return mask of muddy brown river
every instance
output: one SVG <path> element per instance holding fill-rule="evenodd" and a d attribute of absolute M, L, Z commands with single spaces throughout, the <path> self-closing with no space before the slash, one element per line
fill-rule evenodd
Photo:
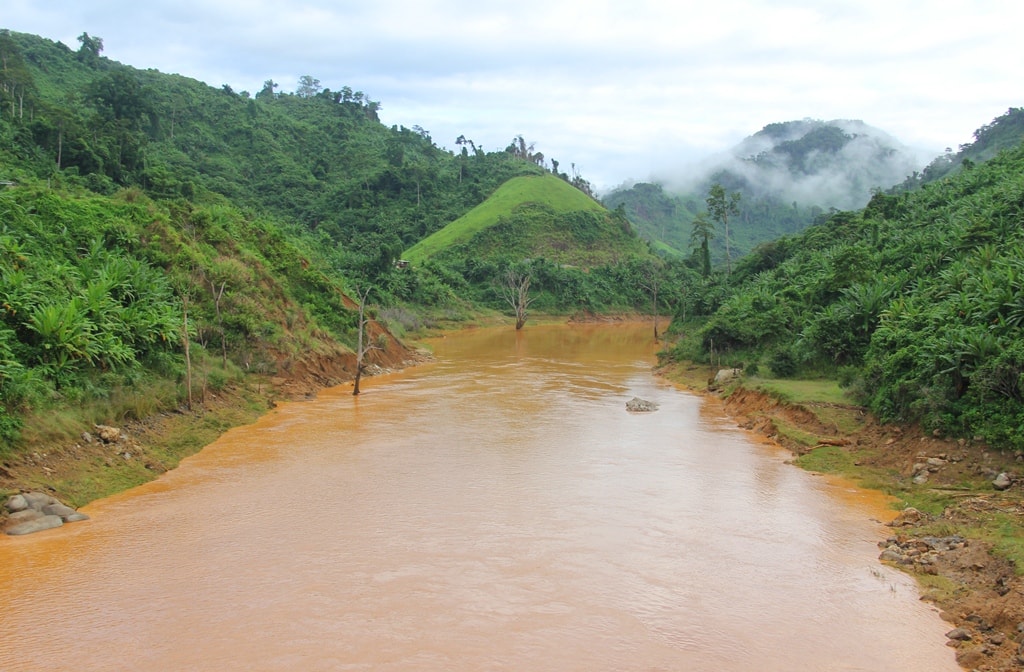
<path fill-rule="evenodd" d="M 943 634 L 948 628 L 906 577 L 879 564 L 876 543 L 888 530 L 876 520 L 890 515 L 880 497 L 785 465 L 786 453 L 736 428 L 714 404 L 651 376 L 654 353 L 650 325 L 527 326 L 522 333 L 506 328 L 459 333 L 433 342 L 437 362 L 364 381 L 363 396 L 352 398 L 348 385 L 324 392 L 314 401 L 283 404 L 251 426 L 236 429 L 155 482 L 84 508 L 93 520 L 26 537 L 0 539 L 0 670 L 290 671 L 403 670 L 958 671 Z M 661 404 L 654 413 L 629 414 L 624 403 L 635 395 Z"/>

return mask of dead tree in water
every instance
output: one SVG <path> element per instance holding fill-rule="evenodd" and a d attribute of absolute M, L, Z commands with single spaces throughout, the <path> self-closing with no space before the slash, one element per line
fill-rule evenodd
<path fill-rule="evenodd" d="M 353 396 L 360 395 L 360 381 L 363 369 L 363 364 L 365 356 L 370 350 L 379 349 L 377 345 L 368 343 L 366 331 L 366 327 L 369 320 L 365 314 L 366 300 L 372 288 L 367 288 L 360 294 L 357 289 L 356 295 L 358 299 L 358 330 L 356 356 L 356 369 L 354 383 Z"/>
<path fill-rule="evenodd" d="M 659 339 L 658 322 L 658 295 L 663 265 L 659 262 L 652 262 L 642 270 L 639 282 L 640 287 L 646 290 L 650 293 L 652 300 L 652 314 L 654 322 L 654 339 L 657 343 Z"/>
<path fill-rule="evenodd" d="M 515 312 L 516 318 L 516 330 L 521 330 L 527 320 L 529 306 L 533 300 L 529 293 L 531 279 L 528 273 L 516 271 L 508 268 L 501 278 L 500 287 L 502 296 Z"/>

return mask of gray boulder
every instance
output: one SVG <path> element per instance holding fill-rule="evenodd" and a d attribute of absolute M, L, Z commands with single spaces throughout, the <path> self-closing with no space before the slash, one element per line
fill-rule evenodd
<path fill-rule="evenodd" d="M 37 532 L 62 526 L 64 521 L 59 516 L 53 515 L 45 515 L 39 518 L 8 527 L 5 532 L 9 535 L 23 535 Z"/>
<path fill-rule="evenodd" d="M 726 386 L 733 382 L 741 379 L 744 371 L 740 368 L 732 368 L 730 369 L 720 369 L 709 384 L 709 389 L 716 390 Z"/>
<path fill-rule="evenodd" d="M 8 525 L 31 521 L 43 517 L 44 514 L 39 510 L 29 508 L 13 513 L 8 516 Z"/>
<path fill-rule="evenodd" d="M 58 502 L 59 503 L 49 504 L 42 507 L 41 512 L 45 515 L 55 515 L 59 516 L 66 521 L 68 516 L 72 515 L 77 512 L 73 508 Z"/>
<path fill-rule="evenodd" d="M 43 506 L 55 503 L 58 501 L 53 497 L 45 493 L 37 492 L 29 492 L 22 495 L 27 503 L 29 508 L 41 509 Z"/>
<path fill-rule="evenodd" d="M 946 633 L 946 637 L 955 641 L 969 641 L 973 639 L 971 635 L 965 628 L 957 628 Z"/>
<path fill-rule="evenodd" d="M 6 510 L 11 513 L 22 511 L 29 508 L 29 504 L 22 494 L 10 496 L 5 505 Z"/>
<path fill-rule="evenodd" d="M 60 526 L 64 523 L 88 520 L 89 516 L 78 512 L 73 508 L 62 503 L 50 495 L 38 492 L 29 492 L 10 497 L 5 506 L 10 513 L 7 518 L 5 532 L 10 535 L 23 535 Z"/>

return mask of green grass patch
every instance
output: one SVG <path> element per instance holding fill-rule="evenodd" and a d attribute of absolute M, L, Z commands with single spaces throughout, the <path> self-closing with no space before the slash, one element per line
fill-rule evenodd
<path fill-rule="evenodd" d="M 1017 575 L 1024 574 L 1024 531 L 1022 521 L 1007 514 L 994 514 L 993 525 L 989 528 L 992 532 L 995 551 L 1013 562 Z"/>
<path fill-rule="evenodd" d="M 915 576 L 921 590 L 922 599 L 937 603 L 947 602 L 965 589 L 962 586 L 949 578 L 937 575 L 917 574 Z"/>
<path fill-rule="evenodd" d="M 783 401 L 800 404 L 820 403 L 846 405 L 855 405 L 855 403 L 839 385 L 835 380 L 795 380 L 787 379 L 751 378 L 747 385 Z"/>
<path fill-rule="evenodd" d="M 779 436 L 789 440 L 801 446 L 808 447 L 812 447 L 817 446 L 820 442 L 819 437 L 812 433 L 802 430 L 780 418 L 776 417 L 773 421 Z"/>
<path fill-rule="evenodd" d="M 846 476 L 852 476 L 855 472 L 854 458 L 842 447 L 825 445 L 819 447 L 795 459 L 795 464 L 809 471 Z"/>
<path fill-rule="evenodd" d="M 862 429 L 865 423 L 865 414 L 859 409 L 826 405 L 806 404 L 805 408 L 814 414 L 823 425 L 834 427 L 839 434 L 852 434 Z"/>
<path fill-rule="evenodd" d="M 403 253 L 403 258 L 415 263 L 419 263 L 455 245 L 466 243 L 478 233 L 498 223 L 499 217 L 509 215 L 517 206 L 527 203 L 537 203 L 546 205 L 559 213 L 584 210 L 603 211 L 603 206 L 560 178 L 550 175 L 522 176 L 511 179 L 498 188 L 487 200 L 458 219 L 424 239 Z"/>

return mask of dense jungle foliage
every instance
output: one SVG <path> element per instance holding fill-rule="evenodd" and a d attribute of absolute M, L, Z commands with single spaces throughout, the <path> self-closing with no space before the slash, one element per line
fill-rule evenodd
<path fill-rule="evenodd" d="M 743 362 L 785 375 L 836 370 L 885 419 L 917 420 L 949 434 L 981 435 L 997 444 L 1021 446 L 1023 384 L 1022 173 L 1019 109 L 978 131 L 975 143 L 936 161 L 955 168 L 941 173 L 937 164 L 855 211 L 803 211 L 798 204 L 740 199 L 729 237 L 734 250 L 743 250 L 743 213 L 764 206 L 784 232 L 815 221 L 804 233 L 762 244 L 742 260 L 734 252 L 732 272 L 712 271 L 694 228 L 678 232 L 681 255 L 657 255 L 630 229 L 625 202 L 609 212 L 593 199 L 586 180 L 549 169 L 544 156 L 518 136 L 504 150 L 486 151 L 464 136 L 454 140 L 459 152 L 440 148 L 423 128 L 386 127 L 379 122 L 380 103 L 345 85 L 333 92 L 308 75 L 288 94 L 270 80 L 254 95 L 150 70 L 135 70 L 102 57 L 102 39 L 82 33 L 78 50 L 34 36 L 0 31 L 0 440 L 8 447 L 39 417 L 54 425 L 55 409 L 76 409 L 78 422 L 143 416 L 252 372 L 271 373 L 310 352 L 337 353 L 355 345 L 357 319 L 343 295 L 371 287 L 375 311 L 399 331 L 432 313 L 459 317 L 480 309 L 505 310 L 498 280 L 507 269 L 531 274 L 536 311 L 673 310 L 682 338 L 673 355 Z M 695 222 L 709 204 L 703 195 L 675 203 L 652 185 L 636 185 L 643 203 L 665 228 L 682 207 Z M 722 222 L 703 221 L 704 242 L 724 248 Z M 536 185 L 506 204 L 499 186 Z M 818 133 L 816 139 L 845 147 L 851 140 Z M 419 256 L 416 245 L 428 239 L 443 243 Z M 416 257 L 413 264 L 395 264 L 405 250 Z"/>
<path fill-rule="evenodd" d="M 152 70 L 137 70 L 102 57 L 102 38 L 81 34 L 78 49 L 30 35 L 0 32 L 0 445 L 34 440 L 47 431 L 77 435 L 76 424 L 141 417 L 253 373 L 271 374 L 311 353 L 337 354 L 356 347 L 357 317 L 344 297 L 371 289 L 372 310 L 399 332 L 435 315 L 460 317 L 480 309 L 507 310 L 496 286 L 500 273 L 513 266 L 530 269 L 539 310 L 649 310 L 662 277 L 674 276 L 628 231 L 628 224 L 595 202 L 586 179 L 561 173 L 519 135 L 498 151 L 487 151 L 465 136 L 453 139 L 457 152 L 438 147 L 424 128 L 385 127 L 379 120 L 380 103 L 345 85 L 332 92 L 312 76 L 302 76 L 291 94 L 269 79 L 255 95 Z M 484 235 L 498 240 L 498 253 L 473 257 L 467 247 L 418 265 L 395 264 L 403 251 L 480 205 L 512 177 L 539 176 L 565 190 L 559 200 L 527 194 L 525 200 L 545 203 L 516 212 L 497 210 L 502 226 Z M 574 258 L 572 238 L 550 254 L 502 244 L 527 224 L 550 233 L 566 225 L 573 235 L 609 247 L 625 240 L 629 249 L 603 259 L 603 269 L 589 277 L 582 268 L 595 260 Z"/>
<path fill-rule="evenodd" d="M 832 374 L 838 370 L 842 382 L 853 387 L 870 408 L 885 420 L 920 421 L 928 428 L 953 436 L 980 436 L 996 447 L 1024 448 L 1024 277 L 1024 148 L 1018 138 L 1017 144 L 984 163 L 965 163 L 957 174 L 896 194 L 877 193 L 863 210 L 839 212 L 801 234 L 762 245 L 738 264 L 730 279 L 720 278 L 696 311 L 710 313 L 705 323 L 691 326 L 672 354 L 676 357 L 714 358 L 751 369 L 769 368 L 777 376 Z M 1019 116 L 1013 109 L 983 132 L 988 135 L 1006 119 L 1012 125 Z"/>
<path fill-rule="evenodd" d="M 685 259 L 690 258 L 694 252 L 691 235 L 694 222 L 699 214 L 706 210 L 704 200 L 707 190 L 684 195 L 669 194 L 661 184 L 643 182 L 605 195 L 602 200 L 610 208 L 622 208 L 635 230 L 661 254 Z M 741 204 L 730 235 L 731 257 L 736 259 L 750 252 L 760 244 L 802 231 L 823 215 L 823 208 L 816 206 L 805 206 L 795 202 L 786 202 L 776 194 L 753 194 L 739 181 L 722 172 L 715 176 L 721 180 L 703 186 L 708 188 L 716 183 L 742 194 Z M 714 235 L 710 240 L 710 252 L 713 263 L 720 264 L 726 261 L 726 247 L 724 235 Z"/>

